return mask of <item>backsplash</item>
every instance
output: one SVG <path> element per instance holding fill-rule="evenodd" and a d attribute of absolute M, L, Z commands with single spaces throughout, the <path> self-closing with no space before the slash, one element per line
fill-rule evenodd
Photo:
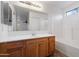
<path fill-rule="evenodd" d="M 16 36 L 21 35 L 29 35 L 36 34 L 34 35 L 39 34 L 50 34 L 50 32 L 48 31 L 13 31 L 15 32 L 10 32 L 9 31 L 8 36 L 14 36 L 18 35 Z"/>

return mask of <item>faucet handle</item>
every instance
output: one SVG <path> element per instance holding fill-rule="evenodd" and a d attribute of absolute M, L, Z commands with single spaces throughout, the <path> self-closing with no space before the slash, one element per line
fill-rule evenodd
<path fill-rule="evenodd" d="M 36 33 L 32 33 L 32 36 L 36 35 L 34 34 Z"/>

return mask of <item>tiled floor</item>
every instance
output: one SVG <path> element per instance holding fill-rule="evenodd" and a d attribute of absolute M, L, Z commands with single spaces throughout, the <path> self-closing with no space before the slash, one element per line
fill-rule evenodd
<path fill-rule="evenodd" d="M 60 52 L 61 51 L 55 50 L 55 54 L 50 56 L 51 57 L 67 57 L 67 56 Z"/>

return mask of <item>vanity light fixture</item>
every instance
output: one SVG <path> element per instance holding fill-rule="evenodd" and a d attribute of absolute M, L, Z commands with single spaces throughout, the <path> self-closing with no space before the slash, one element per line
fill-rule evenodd
<path fill-rule="evenodd" d="M 37 3 L 28 1 L 19 1 L 22 3 L 35 7 L 40 8 L 42 7 Z"/>

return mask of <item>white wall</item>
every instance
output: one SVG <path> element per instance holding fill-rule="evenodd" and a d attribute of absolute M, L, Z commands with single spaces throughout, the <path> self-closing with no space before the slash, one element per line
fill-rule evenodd
<path fill-rule="evenodd" d="M 79 14 L 69 16 L 65 16 L 65 12 L 71 9 L 75 8 L 79 6 L 79 2 L 77 2 L 73 3 L 72 5 L 70 5 L 64 9 L 59 8 L 54 11 L 56 13 L 52 14 L 52 18 L 51 19 L 53 23 L 54 21 L 54 28 L 53 26 L 51 27 L 55 29 L 54 30 L 54 33 L 52 29 L 52 32 L 56 35 L 56 49 L 60 50 L 62 52 L 68 56 L 73 56 L 71 57 L 75 56 L 79 56 Z M 52 25 L 52 22 L 51 24 Z"/>

